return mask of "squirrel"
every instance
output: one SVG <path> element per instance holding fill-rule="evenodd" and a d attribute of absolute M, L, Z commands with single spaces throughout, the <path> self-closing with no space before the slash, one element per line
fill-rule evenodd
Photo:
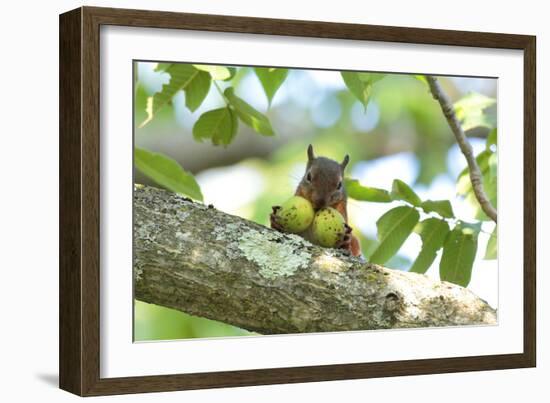
<path fill-rule="evenodd" d="M 310 143 L 307 150 L 308 159 L 305 172 L 295 192 L 295 196 L 300 196 L 308 200 L 312 205 L 315 211 L 327 207 L 331 207 L 337 210 L 344 217 L 346 224 L 346 230 L 342 239 L 336 246 L 337 248 L 347 250 L 354 256 L 361 256 L 361 250 L 359 240 L 352 233 L 352 228 L 348 225 L 347 206 L 347 195 L 343 183 L 344 171 L 349 162 L 349 155 L 346 155 L 341 163 L 335 161 L 325 157 L 316 157 L 314 153 L 313 147 Z M 273 206 L 270 218 L 272 228 L 283 232 L 282 228 L 276 221 L 276 214 L 281 206 Z M 307 229 L 301 236 L 308 239 Z"/>

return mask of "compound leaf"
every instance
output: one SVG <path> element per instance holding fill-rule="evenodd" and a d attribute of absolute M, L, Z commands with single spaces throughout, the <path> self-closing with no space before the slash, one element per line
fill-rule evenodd
<path fill-rule="evenodd" d="M 378 239 L 380 243 L 377 248 L 370 257 L 370 262 L 374 263 L 383 264 L 387 262 L 390 258 L 396 254 L 407 238 L 412 232 L 419 220 L 419 213 L 415 208 L 407 206 L 401 206 L 392 209 L 387 212 L 377 221 Z"/>
<path fill-rule="evenodd" d="M 496 113 L 490 108 L 496 104 L 496 100 L 481 94 L 472 92 L 462 98 L 454 104 L 455 113 L 461 124 L 464 131 L 472 129 L 476 127 L 486 127 L 492 130 L 496 125 Z"/>
<path fill-rule="evenodd" d="M 383 189 L 369 187 L 361 185 L 359 181 L 354 179 L 349 179 L 345 178 L 345 187 L 347 195 L 351 198 L 359 201 L 378 202 L 386 203 L 392 201 L 392 198 L 389 192 Z"/>
<path fill-rule="evenodd" d="M 443 220 L 435 218 L 428 218 L 418 224 L 415 230 L 420 236 L 422 240 L 422 247 L 418 256 L 410 269 L 411 272 L 421 273 L 425 273 L 434 261 L 438 250 L 442 247 L 446 237 L 449 232 L 449 225 Z"/>
<path fill-rule="evenodd" d="M 442 217 L 449 218 L 454 218 L 454 213 L 451 204 L 449 200 L 427 200 L 422 202 L 420 206 L 426 213 L 434 212 L 438 214 Z"/>
<path fill-rule="evenodd" d="M 203 197 L 200 188 L 193 175 L 184 170 L 176 161 L 162 154 L 151 152 L 147 150 L 135 147 L 134 161 L 137 169 L 157 183 L 167 189 L 180 194 L 188 196 L 194 199 L 202 201 Z"/>
<path fill-rule="evenodd" d="M 233 88 L 229 87 L 224 92 L 225 96 L 238 115 L 239 119 L 259 133 L 268 136 L 273 136 L 274 132 L 268 118 L 239 97 L 235 95 Z"/>
<path fill-rule="evenodd" d="M 402 200 L 406 201 L 415 206 L 419 206 L 422 202 L 418 195 L 414 192 L 412 188 L 410 187 L 404 182 L 398 179 L 393 180 L 391 196 L 395 200 Z"/>
<path fill-rule="evenodd" d="M 148 116 L 138 127 L 143 127 L 151 121 L 159 110 L 170 102 L 176 93 L 181 90 L 185 90 L 189 87 L 192 87 L 191 101 L 186 101 L 187 107 L 198 107 L 206 95 L 210 84 L 210 77 L 207 72 L 203 72 L 188 64 L 167 64 L 164 71 L 170 75 L 170 81 L 166 84 L 164 84 L 161 91 L 148 98 L 146 111 Z"/>
<path fill-rule="evenodd" d="M 350 91 L 363 105 L 366 111 L 371 93 L 373 84 L 385 77 L 385 74 L 375 73 L 364 73 L 360 72 L 342 71 L 341 75 L 346 85 Z"/>
<path fill-rule="evenodd" d="M 238 122 L 235 112 L 228 107 L 221 108 L 205 112 L 198 119 L 193 128 L 193 136 L 197 141 L 201 141 L 209 138 L 214 145 L 223 145 L 225 146 L 231 143 L 237 132 Z"/>
<path fill-rule="evenodd" d="M 212 65 L 192 65 L 197 69 L 206 72 L 215 80 L 226 80 L 232 77 L 232 73 L 230 68 L 224 66 Z"/>
<path fill-rule="evenodd" d="M 498 245 L 497 238 L 497 228 L 495 225 L 495 227 L 489 238 L 487 245 L 485 254 L 484 259 L 488 260 L 492 260 L 497 258 Z"/>
<path fill-rule="evenodd" d="M 282 85 L 288 74 L 288 69 L 280 68 L 254 68 L 254 71 L 260 82 L 268 99 L 268 104 L 271 105 L 272 100 L 280 86 Z"/>
<path fill-rule="evenodd" d="M 439 270 L 441 280 L 451 282 L 465 287 L 470 283 L 473 264 L 477 250 L 477 242 L 480 225 L 473 225 L 459 224 L 448 235 L 444 245 Z"/>

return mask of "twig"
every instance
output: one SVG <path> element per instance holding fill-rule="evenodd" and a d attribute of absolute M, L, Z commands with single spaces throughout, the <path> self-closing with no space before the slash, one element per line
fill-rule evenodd
<path fill-rule="evenodd" d="M 462 128 L 460 123 L 457 118 L 450 100 L 441 87 L 434 76 L 425 75 L 433 97 L 438 101 L 445 117 L 467 162 L 469 169 L 469 175 L 475 196 L 485 214 L 491 218 L 496 224 L 497 220 L 497 211 L 492 205 L 483 188 L 483 183 L 482 174 L 475 158 L 472 147 L 468 141 Z"/>

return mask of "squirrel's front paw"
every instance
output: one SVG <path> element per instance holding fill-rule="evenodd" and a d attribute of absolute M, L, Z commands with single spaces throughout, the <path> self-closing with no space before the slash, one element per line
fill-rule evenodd
<path fill-rule="evenodd" d="M 352 229 L 346 222 L 345 225 L 345 231 L 343 235 L 341 240 L 336 244 L 336 248 L 346 250 L 350 252 L 352 251 Z"/>
<path fill-rule="evenodd" d="M 279 209 L 281 209 L 281 206 L 273 206 L 272 208 L 272 212 L 270 215 L 270 222 L 271 228 L 281 232 L 285 232 L 282 226 L 277 222 L 277 216 L 276 216 Z"/>

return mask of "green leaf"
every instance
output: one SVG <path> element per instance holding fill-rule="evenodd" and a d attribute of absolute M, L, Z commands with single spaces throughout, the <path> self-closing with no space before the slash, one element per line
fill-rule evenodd
<path fill-rule="evenodd" d="M 378 202 L 386 203 L 392 201 L 392 198 L 389 192 L 383 189 L 376 188 L 370 187 L 362 186 L 358 180 L 345 178 L 345 187 L 347 195 L 351 198 L 359 201 Z"/>
<path fill-rule="evenodd" d="M 415 206 L 419 206 L 422 202 L 418 195 L 404 182 L 398 179 L 393 180 L 391 196 L 395 200 L 402 200 L 406 201 Z"/>
<path fill-rule="evenodd" d="M 427 85 L 428 85 L 428 82 L 425 76 L 426 75 L 414 75 L 414 79 L 415 78 L 419 81 Z"/>
<path fill-rule="evenodd" d="M 158 72 L 162 72 L 167 70 L 173 63 L 158 63 L 154 70 L 154 71 Z"/>
<path fill-rule="evenodd" d="M 483 184 L 483 188 L 492 205 L 497 209 L 497 160 L 496 153 L 494 153 L 490 150 L 486 149 L 476 156 L 476 160 L 482 174 Z M 476 198 L 472 187 L 468 168 L 465 168 L 460 174 L 457 183 L 457 194 L 465 197 L 465 198 L 469 205 L 473 207 L 476 219 L 487 221 L 491 220 L 482 210 Z"/>
<path fill-rule="evenodd" d="M 280 87 L 282 85 L 288 74 L 288 69 L 278 68 L 254 68 L 254 71 L 260 82 L 268 99 L 268 104 L 271 105 L 272 100 L 275 94 Z"/>
<path fill-rule="evenodd" d="M 450 201 L 446 200 L 427 200 L 422 202 L 420 206 L 426 213 L 434 212 L 445 218 L 454 218 L 454 215 Z"/>
<path fill-rule="evenodd" d="M 185 89 L 185 101 L 186 105 L 191 112 L 194 112 L 202 103 L 208 94 L 210 89 L 211 83 L 211 79 L 209 74 L 204 72 L 200 72 L 195 79 L 191 81 Z"/>
<path fill-rule="evenodd" d="M 469 174 L 469 169 L 467 166 L 459 175 L 457 182 L 457 194 L 464 196 L 473 191 Z M 493 151 L 485 150 L 476 156 L 476 161 L 479 167 L 482 174 L 487 171 L 488 167 L 488 160 Z"/>
<path fill-rule="evenodd" d="M 237 68 L 233 67 L 227 67 L 230 73 L 229 77 L 228 77 L 222 81 L 228 81 L 232 80 L 234 76 L 235 76 L 237 72 Z"/>
<path fill-rule="evenodd" d="M 159 153 L 155 153 L 136 147 L 134 157 L 135 166 L 144 174 L 160 185 L 171 191 L 188 196 L 194 199 L 202 201 L 203 197 L 200 188 L 193 175 L 183 170 L 177 162 Z"/>
<path fill-rule="evenodd" d="M 477 241 L 480 226 L 461 224 L 455 227 L 449 234 L 445 242 L 439 269 L 441 280 L 451 282 L 465 287 L 470 283 L 472 268 L 477 249 Z"/>
<path fill-rule="evenodd" d="M 146 112 L 148 116 L 139 126 L 141 128 L 150 122 L 158 111 L 172 100 L 173 96 L 180 90 L 185 90 L 189 87 L 192 87 L 191 104 L 192 107 L 196 107 L 196 104 L 200 98 L 199 106 L 206 95 L 204 93 L 206 83 L 210 78 L 207 79 L 204 75 L 208 76 L 208 73 L 199 71 L 191 65 L 185 64 L 170 64 L 165 71 L 170 74 L 170 80 L 168 84 L 163 85 L 163 89 L 148 99 Z M 200 99 L 201 94 L 204 96 Z M 185 103 L 189 106 L 188 101 Z M 208 82 L 208 87 L 211 84 Z"/>
<path fill-rule="evenodd" d="M 487 245 L 485 254 L 484 259 L 488 260 L 492 260 L 497 258 L 497 250 L 498 246 L 497 237 L 497 228 L 495 225 L 495 227 L 489 238 Z"/>
<path fill-rule="evenodd" d="M 145 110 L 147 105 L 147 100 L 149 96 L 144 87 L 139 82 L 136 85 L 136 91 L 134 97 L 134 124 L 137 126 L 146 116 Z"/>
<path fill-rule="evenodd" d="M 496 126 L 496 114 L 487 109 L 497 104 L 495 99 L 478 93 L 469 93 L 454 104 L 455 113 L 462 126 L 462 130 L 466 131 L 479 126 L 491 129 Z"/>
<path fill-rule="evenodd" d="M 411 272 L 421 273 L 425 273 L 434 261 L 438 250 L 442 247 L 446 237 L 450 231 L 447 223 L 443 220 L 435 218 L 429 218 L 417 224 L 415 230 L 420 236 L 422 240 L 422 247 L 418 256 L 410 269 Z"/>
<path fill-rule="evenodd" d="M 259 133 L 268 136 L 273 136 L 274 132 L 267 117 L 255 109 L 243 100 L 234 94 L 233 88 L 229 87 L 224 92 L 225 96 L 238 115 L 239 119 Z"/>
<path fill-rule="evenodd" d="M 489 156 L 488 161 L 488 168 L 489 168 L 488 172 L 491 176 L 487 179 L 491 181 L 497 177 L 497 164 L 498 162 L 496 153 L 493 153 Z"/>
<path fill-rule="evenodd" d="M 378 237 L 380 244 L 370 257 L 370 262 L 380 264 L 386 263 L 391 257 L 395 255 L 412 231 L 419 220 L 419 214 L 417 210 L 412 207 L 406 206 L 400 206 L 388 211 L 377 221 Z"/>
<path fill-rule="evenodd" d="M 206 112 L 201 115 L 193 127 L 193 136 L 197 141 L 201 141 L 205 139 L 211 139 L 211 142 L 215 145 L 223 145 L 225 146 L 231 143 L 237 132 L 238 124 L 238 120 L 235 112 L 228 107 L 224 107 Z"/>
<path fill-rule="evenodd" d="M 486 147 L 488 150 L 491 149 L 491 146 L 496 145 L 497 145 L 497 128 L 493 129 L 489 132 L 486 142 Z"/>
<path fill-rule="evenodd" d="M 224 66 L 210 65 L 192 65 L 197 69 L 209 73 L 212 79 L 217 80 L 225 80 L 230 79 L 232 75 L 230 69 Z"/>
<path fill-rule="evenodd" d="M 366 73 L 358 72 L 342 71 L 341 75 L 346 85 L 350 91 L 363 105 L 366 111 L 372 89 L 373 84 L 385 77 L 385 74 L 375 73 Z"/>

